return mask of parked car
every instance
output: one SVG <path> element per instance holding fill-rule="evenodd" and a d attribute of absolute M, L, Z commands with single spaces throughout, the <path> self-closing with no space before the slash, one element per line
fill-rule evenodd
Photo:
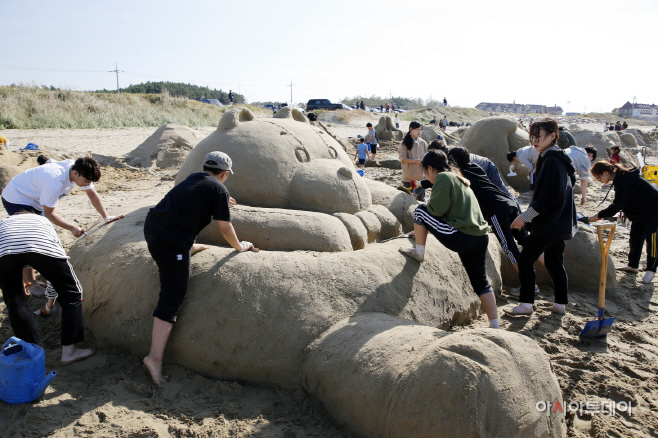
<path fill-rule="evenodd" d="M 343 104 L 342 105 L 342 109 L 345 110 L 352 111 L 353 109 L 353 108 L 347 105 Z"/>
<path fill-rule="evenodd" d="M 197 100 L 200 102 L 206 103 L 221 107 L 222 105 L 222 103 L 217 99 L 206 99 L 205 98 Z"/>
<path fill-rule="evenodd" d="M 395 113 L 404 113 L 408 111 L 401 109 L 397 109 L 396 108 Z"/>
<path fill-rule="evenodd" d="M 269 110 L 274 112 L 276 111 L 276 107 L 272 104 L 266 104 L 264 107 Z"/>
<path fill-rule="evenodd" d="M 343 109 L 343 103 L 332 103 L 327 99 L 312 99 L 308 101 L 306 107 L 306 111 L 311 111 L 320 109 L 327 110 L 332 110 Z"/>

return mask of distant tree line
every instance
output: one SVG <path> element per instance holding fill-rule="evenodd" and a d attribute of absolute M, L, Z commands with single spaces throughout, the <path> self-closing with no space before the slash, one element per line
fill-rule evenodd
<path fill-rule="evenodd" d="M 393 105 L 397 108 L 410 110 L 428 107 L 433 103 L 436 103 L 438 107 L 438 102 L 432 101 L 425 102 L 421 98 L 389 97 L 373 96 L 367 97 L 361 96 L 351 97 L 347 97 L 342 100 L 342 103 L 353 106 L 358 102 L 364 101 L 365 105 L 372 108 L 387 104 L 388 103 Z"/>
<path fill-rule="evenodd" d="M 229 104 L 228 92 L 220 90 L 212 89 L 206 86 L 201 86 L 190 84 L 171 82 L 149 82 L 131 85 L 121 89 L 121 93 L 156 94 L 160 94 L 166 90 L 171 96 L 178 97 L 186 97 L 190 99 L 197 100 L 202 98 L 213 99 L 217 99 L 223 104 Z M 233 91 L 234 99 L 234 103 L 246 103 L 244 96 Z M 110 93 L 116 93 L 116 90 L 109 90 L 103 89 L 95 92 Z"/>

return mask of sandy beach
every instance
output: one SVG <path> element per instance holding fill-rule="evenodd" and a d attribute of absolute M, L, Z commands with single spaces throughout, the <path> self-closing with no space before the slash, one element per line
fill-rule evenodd
<path fill-rule="evenodd" d="M 176 365 L 164 366 L 170 380 L 161 388 L 153 384 L 140 358 L 100 343 L 89 333 L 83 345 L 97 349 L 95 357 L 64 367 L 59 364 L 60 315 L 45 318 L 35 316 L 47 356 L 46 371 L 57 370 L 58 374 L 42 398 L 33 403 L 13 406 L 0 402 L 0 435 L 4 437 L 80 436 L 167 437 L 351 437 L 351 433 L 336 422 L 319 402 L 301 390 L 249 385 L 242 382 L 215 380 Z M 644 273 L 628 274 L 617 272 L 618 289 L 606 297 L 606 310 L 617 319 L 607 339 L 583 341 L 577 336 L 585 323 L 596 318 L 596 290 L 570 290 L 567 314 L 561 317 L 549 312 L 546 307 L 552 304 L 553 289 L 543 286 L 536 302 L 538 310 L 529 318 L 501 317 L 501 329 L 528 335 L 549 354 L 552 367 L 558 378 L 565 402 L 629 401 L 633 410 L 609 415 L 567 413 L 568 436 L 577 437 L 652 437 L 658 429 L 658 302 L 655 294 L 657 281 L 647 285 L 638 283 Z M 5 130 L 0 133 L 9 139 L 9 149 L 14 151 L 30 142 L 37 143 L 44 153 L 69 158 L 86 155 L 89 151 L 111 157 L 122 158 L 149 137 L 157 128 L 102 129 Z M 96 186 L 110 214 L 121 214 L 126 204 L 139 198 L 155 204 L 173 187 L 176 170 L 142 170 L 105 166 L 101 180 Z M 82 191 L 75 188 L 72 193 L 61 200 L 57 209 L 62 216 L 86 228 L 100 218 Z M 365 122 L 379 118 L 364 115 L 348 124 L 325 122 L 335 134 L 346 139 L 365 134 Z M 616 266 L 625 266 L 628 249 L 629 226 L 620 223 L 610 251 Z M 578 210 L 587 215 L 594 214 L 609 188 L 593 181 L 587 204 Z M 386 168 L 366 168 L 366 175 L 394 186 L 399 184 L 400 171 Z M 7 340 L 12 332 L 4 302 L 0 300 L 0 339 Z M 390 142 L 379 148 L 378 160 L 397 159 L 397 144 Z M 455 326 L 452 332 L 487 326 L 486 316 L 482 315 L 468 326 Z M 58 228 L 59 237 L 68 251 L 76 239 L 67 231 Z M 505 289 L 497 299 L 498 307 L 517 302 Z M 31 310 L 38 310 L 45 302 L 45 297 L 30 300 Z M 204 138 L 216 128 L 212 126 L 195 129 Z M 531 198 L 522 195 L 518 201 L 525 206 Z M 0 209 L 0 220 L 6 217 L 5 209 Z M 401 128 L 406 131 L 409 122 L 403 122 Z M 590 125 L 580 125 L 584 129 L 595 129 Z M 655 148 L 651 153 L 652 160 L 656 159 Z"/>

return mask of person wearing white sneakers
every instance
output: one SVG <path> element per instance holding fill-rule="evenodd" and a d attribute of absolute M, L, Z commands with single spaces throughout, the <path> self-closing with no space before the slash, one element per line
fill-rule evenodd
<path fill-rule="evenodd" d="M 458 168 L 449 163 L 447 156 L 443 151 L 435 150 L 426 153 L 421 162 L 421 168 L 424 175 L 433 185 L 431 197 L 428 203 L 419 205 L 414 212 L 415 249 L 399 248 L 401 253 L 423 263 L 427 238 L 429 231 L 447 248 L 458 253 L 474 291 L 478 296 L 489 320 L 490 328 L 499 328 L 497 309 L 495 296 L 486 275 L 486 256 L 488 244 L 488 227 L 473 191 L 469 188 L 470 182 L 462 176 Z"/>
<path fill-rule="evenodd" d="M 577 231 L 576 211 L 574 202 L 573 187 L 575 180 L 575 169 L 570 158 L 558 145 L 558 126 L 556 120 L 545 118 L 532 123 L 529 130 L 531 144 L 540 154 L 536 167 L 536 181 L 532 200 L 527 210 L 513 221 L 511 228 L 521 229 L 527 222 L 530 226 L 530 233 L 524 245 L 518 260 L 519 278 L 521 283 L 519 305 L 505 312 L 511 315 L 532 315 L 533 309 L 536 275 L 534 264 L 544 252 L 545 265 L 553 283 L 555 294 L 555 304 L 550 310 L 555 313 L 566 314 L 568 282 L 567 274 L 564 265 L 564 257 L 565 241 L 571 239 Z"/>
<path fill-rule="evenodd" d="M 629 239 L 628 266 L 616 269 L 618 270 L 638 274 L 643 244 L 646 240 L 647 264 L 646 272 L 641 282 L 647 284 L 653 280 L 658 266 L 658 190 L 641 176 L 639 169 L 635 168 L 625 168 L 619 165 L 606 161 L 599 161 L 592 167 L 591 172 L 595 179 L 603 184 L 611 183 L 615 191 L 615 197 L 613 203 L 593 216 L 589 217 L 589 223 L 613 216 L 621 210 L 631 222 L 631 227 Z"/>
<path fill-rule="evenodd" d="M 232 162 L 229 156 L 222 152 L 215 151 L 207 154 L 203 167 L 203 172 L 193 173 L 167 193 L 164 197 L 147 215 L 144 227 L 144 233 L 148 248 L 158 267 L 161 288 L 158 303 L 153 315 L 153 325 L 151 349 L 149 355 L 143 358 L 143 362 L 149 371 L 154 383 L 159 385 L 165 382 L 162 372 L 162 361 L 165 347 L 181 306 L 185 298 L 189 281 L 191 253 L 208 248 L 194 243 L 198 233 L 215 219 L 224 238 L 236 251 L 244 252 L 254 248 L 252 243 L 244 241 L 240 242 L 230 221 L 231 217 L 229 206 L 236 203 L 223 184 L 232 172 Z"/>

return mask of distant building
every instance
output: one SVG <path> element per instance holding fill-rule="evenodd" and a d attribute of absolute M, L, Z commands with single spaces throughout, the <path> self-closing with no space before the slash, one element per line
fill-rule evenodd
<path fill-rule="evenodd" d="M 565 116 L 576 116 L 581 115 L 581 113 L 575 112 L 566 112 Z"/>
<path fill-rule="evenodd" d="M 483 102 L 475 106 L 476 108 L 488 112 L 511 113 L 541 113 L 558 115 L 562 115 L 563 111 L 562 107 L 556 106 L 548 107 L 544 105 L 523 104 L 509 103 L 493 103 Z"/>
<path fill-rule="evenodd" d="M 635 118 L 658 119 L 658 105 L 653 104 L 649 105 L 650 104 L 631 103 L 627 101 L 623 106 L 619 108 L 619 112 L 620 116 L 623 116 Z"/>

